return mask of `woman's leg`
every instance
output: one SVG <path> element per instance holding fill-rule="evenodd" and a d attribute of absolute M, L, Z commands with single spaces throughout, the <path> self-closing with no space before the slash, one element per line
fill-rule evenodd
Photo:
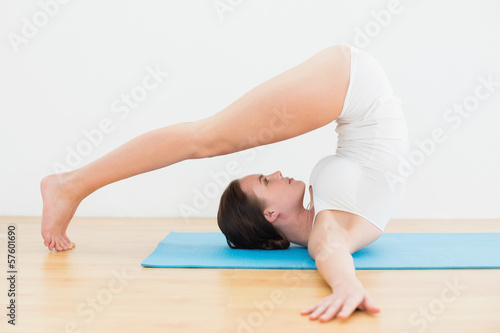
<path fill-rule="evenodd" d="M 81 168 L 69 172 L 47 176 L 41 181 L 41 189 L 43 202 L 42 223 L 42 235 L 45 244 L 50 250 L 54 248 L 58 251 L 74 247 L 66 235 L 66 229 L 80 202 L 88 195 L 105 185 L 184 160 L 197 157 L 196 154 L 203 154 L 196 144 L 196 123 L 182 123 L 148 132 L 137 137 L 100 158 Z"/>
<path fill-rule="evenodd" d="M 349 83 L 350 63 L 350 51 L 344 47 L 333 46 L 318 53 L 301 64 L 267 81 L 250 91 L 218 113 L 208 118 L 194 122 L 177 124 L 148 132 L 135 138 L 88 165 L 70 172 L 48 176 L 41 181 L 41 188 L 43 201 L 42 226 L 42 236 L 48 249 L 65 250 L 74 246 L 66 235 L 66 229 L 80 202 L 87 196 L 98 189 L 113 182 L 170 165 L 184 160 L 222 155 L 284 140 L 303 134 L 323 126 L 335 120 L 341 112 Z"/>

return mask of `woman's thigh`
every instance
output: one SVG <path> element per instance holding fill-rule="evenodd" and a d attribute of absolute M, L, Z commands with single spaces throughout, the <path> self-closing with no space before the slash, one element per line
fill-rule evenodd
<path fill-rule="evenodd" d="M 350 50 L 344 46 L 333 46 L 321 51 L 302 63 L 282 73 L 254 88 L 230 105 L 211 117 L 199 121 L 197 126 L 200 130 L 199 139 L 206 145 L 210 156 L 227 154 L 292 138 L 316 129 L 328 124 L 337 118 L 341 112 L 349 84 L 350 68 Z"/>

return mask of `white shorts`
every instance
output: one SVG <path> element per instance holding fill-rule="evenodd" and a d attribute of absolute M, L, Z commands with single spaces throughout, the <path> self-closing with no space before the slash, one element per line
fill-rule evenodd
<path fill-rule="evenodd" d="M 326 157 L 319 161 L 311 173 L 310 182 L 313 192 L 315 215 L 324 210 L 339 210 L 353 213 L 366 219 L 383 231 L 398 207 L 403 195 L 405 185 L 404 176 L 395 181 L 401 161 L 407 158 L 409 148 L 406 122 L 401 109 L 401 100 L 393 95 L 393 91 L 383 70 L 376 60 L 365 52 L 351 46 L 351 64 L 349 85 L 341 114 L 338 118 L 336 131 L 338 135 L 336 154 Z"/>

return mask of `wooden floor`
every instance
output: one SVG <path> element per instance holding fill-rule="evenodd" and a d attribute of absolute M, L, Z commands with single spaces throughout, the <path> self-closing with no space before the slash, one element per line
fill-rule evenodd
<path fill-rule="evenodd" d="M 62 253 L 50 252 L 44 247 L 40 233 L 40 217 L 0 217 L 0 305 L 2 310 L 0 332 L 68 333 L 73 332 L 242 332 L 382 332 L 386 333 L 441 332 L 500 332 L 500 270 L 413 270 L 357 271 L 357 275 L 382 311 L 376 316 L 357 311 L 351 318 L 322 324 L 300 315 L 299 311 L 329 294 L 330 290 L 317 271 L 309 270 L 178 269 L 142 268 L 140 263 L 170 231 L 219 231 L 214 218 L 190 220 L 161 218 L 75 218 L 67 233 L 77 245 L 74 250 Z M 500 220 L 392 220 L 386 232 L 500 232 Z M 17 225 L 17 291 L 16 326 L 7 325 L 7 308 L 7 228 L 11 224 Z"/>

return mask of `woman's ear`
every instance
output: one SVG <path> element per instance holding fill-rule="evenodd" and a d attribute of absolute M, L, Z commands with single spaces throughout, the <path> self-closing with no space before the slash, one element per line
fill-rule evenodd
<path fill-rule="evenodd" d="M 264 211 L 264 215 L 267 221 L 271 223 L 275 222 L 279 215 L 279 212 L 276 211 L 271 209 L 265 209 Z"/>

